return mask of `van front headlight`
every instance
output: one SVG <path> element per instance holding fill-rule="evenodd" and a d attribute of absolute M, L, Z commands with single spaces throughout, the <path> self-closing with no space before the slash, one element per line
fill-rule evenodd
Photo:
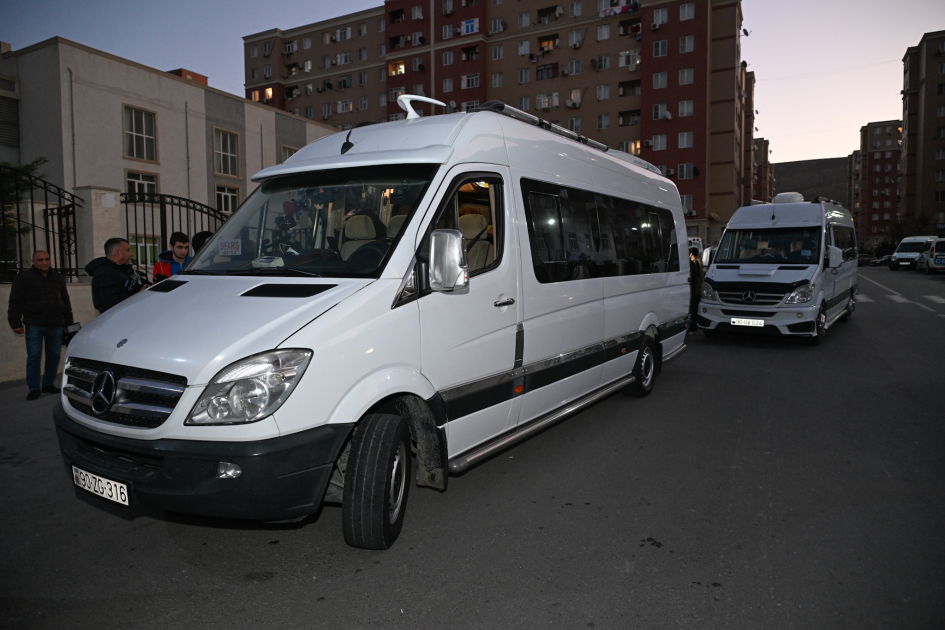
<path fill-rule="evenodd" d="M 712 300 L 714 301 L 718 299 L 713 287 L 709 284 L 703 281 L 701 293 L 701 298 L 704 300 Z"/>
<path fill-rule="evenodd" d="M 207 386 L 185 421 L 185 425 L 219 425 L 242 424 L 255 422 L 275 412 L 289 396 L 300 380 L 312 357 L 312 351 L 303 349 L 288 349 L 271 351 L 245 358 L 230 365 L 219 372 Z"/>
<path fill-rule="evenodd" d="M 785 302 L 787 304 L 792 304 L 805 303 L 810 301 L 814 294 L 815 284 L 811 283 L 811 284 L 804 285 L 794 290 L 788 297 Z"/>

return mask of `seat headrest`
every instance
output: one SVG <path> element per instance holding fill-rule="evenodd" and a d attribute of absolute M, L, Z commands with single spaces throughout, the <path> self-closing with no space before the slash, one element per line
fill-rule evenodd
<path fill-rule="evenodd" d="M 403 225 L 408 215 L 395 215 L 390 218 L 387 225 L 387 236 L 392 238 L 397 236 Z"/>
<path fill-rule="evenodd" d="M 375 227 L 371 218 L 365 215 L 356 215 L 349 218 L 345 225 L 344 232 L 345 238 L 351 240 L 365 240 L 374 239 L 376 235 Z"/>
<path fill-rule="evenodd" d="M 742 249 L 753 250 L 758 248 L 757 241 L 754 239 L 746 239 Z"/>
<path fill-rule="evenodd" d="M 483 216 L 479 214 L 468 214 L 459 217 L 459 230 L 466 239 L 473 239 L 488 226 L 488 220 Z"/>

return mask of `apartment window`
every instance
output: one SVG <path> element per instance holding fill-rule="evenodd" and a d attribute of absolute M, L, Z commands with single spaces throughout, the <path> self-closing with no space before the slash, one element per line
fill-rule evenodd
<path fill-rule="evenodd" d="M 654 24 L 663 24 L 668 22 L 668 8 L 662 8 L 660 9 L 655 9 L 653 13 Z"/>
<path fill-rule="evenodd" d="M 386 29 L 386 22 L 384 18 L 382 18 L 378 20 L 377 24 L 377 28 L 378 32 L 384 32 Z"/>
<path fill-rule="evenodd" d="M 378 57 L 382 57 L 386 56 L 386 44 L 383 43 L 378 45 Z"/>
<path fill-rule="evenodd" d="M 540 94 L 536 96 L 536 107 L 540 109 L 545 109 L 558 106 L 558 95 L 557 91 L 552 93 L 544 94 Z"/>
<path fill-rule="evenodd" d="M 468 35 L 476 33 L 479 31 L 479 21 L 477 17 L 473 19 L 466 20 L 461 23 L 462 31 L 464 35 Z"/>
<path fill-rule="evenodd" d="M 581 118 L 568 118 L 568 129 L 573 132 L 577 133 L 581 132 Z"/>
<path fill-rule="evenodd" d="M 219 174 L 234 176 L 239 176 L 238 155 L 238 138 L 237 134 L 224 131 L 219 129 L 214 129 L 214 148 L 215 172 Z"/>
<path fill-rule="evenodd" d="M 695 3 L 688 3 L 680 5 L 680 21 L 682 21 L 694 19 L 695 15 Z"/>
<path fill-rule="evenodd" d="M 885 144 L 887 145 L 885 146 L 891 146 L 892 144 L 892 139 L 887 139 Z"/>
<path fill-rule="evenodd" d="M 937 87 L 937 94 L 940 95 L 945 95 L 945 83 L 939 83 Z"/>
<path fill-rule="evenodd" d="M 606 55 L 599 55 L 597 58 L 597 70 L 605 70 L 610 68 L 610 56 L 605 54 Z"/>
<path fill-rule="evenodd" d="M 684 195 L 680 195 L 681 204 L 685 212 L 692 212 L 692 194 L 686 194 Z"/>
<path fill-rule="evenodd" d="M 575 59 L 568 62 L 568 74 L 573 75 L 580 74 L 581 70 L 581 59 Z"/>
<path fill-rule="evenodd" d="M 693 145 L 693 132 L 689 131 L 690 132 L 680 132 L 678 135 L 678 144 L 679 148 L 691 148 Z"/>
<path fill-rule="evenodd" d="M 223 186 L 216 186 L 216 192 L 217 210 L 228 213 L 233 213 L 239 205 L 239 188 Z"/>
<path fill-rule="evenodd" d="M 679 41 L 679 53 L 686 53 L 693 52 L 694 48 L 694 36 L 690 35 L 681 37 Z"/>
<path fill-rule="evenodd" d="M 891 208 L 891 202 L 889 201 L 885 201 L 883 205 L 884 208 Z"/>
<path fill-rule="evenodd" d="M 503 0 L 492 0 L 492 4 L 495 6 L 501 5 L 503 2 Z"/>
<path fill-rule="evenodd" d="M 156 161 L 156 135 L 155 114 L 147 111 L 125 107 L 124 112 L 125 144 L 125 156 L 133 158 L 151 161 Z"/>
<path fill-rule="evenodd" d="M 157 194 L 157 176 L 143 173 L 127 172 L 127 193 L 144 193 Z"/>
<path fill-rule="evenodd" d="M 255 102 L 257 102 L 260 100 L 259 95 L 259 90 L 253 90 L 251 93 L 251 100 Z"/>
<path fill-rule="evenodd" d="M 366 23 L 361 23 L 358 28 L 359 36 L 366 36 L 367 34 L 367 27 Z"/>
<path fill-rule="evenodd" d="M 936 169 L 938 170 L 935 170 L 935 181 L 945 181 L 945 170 L 940 169 Z"/>
<path fill-rule="evenodd" d="M 694 108 L 693 105 L 693 100 L 685 100 L 679 102 L 679 116 L 681 117 L 692 116 Z"/>
<path fill-rule="evenodd" d="M 271 65 L 268 64 L 263 67 L 263 74 L 264 78 L 269 78 L 272 76 L 272 72 Z"/>
<path fill-rule="evenodd" d="M 292 147 L 284 146 L 282 148 L 282 161 L 283 163 L 289 159 L 293 154 L 297 153 L 298 149 Z"/>
<path fill-rule="evenodd" d="M 254 80 L 258 80 L 258 68 L 253 68 L 251 71 L 251 79 Z"/>
<path fill-rule="evenodd" d="M 337 88 L 342 89 L 350 88 L 352 84 L 352 80 L 351 75 L 343 75 L 337 79 Z"/>
<path fill-rule="evenodd" d="M 523 111 L 527 111 L 530 107 L 530 97 L 526 96 L 519 97 L 519 109 Z"/>
<path fill-rule="evenodd" d="M 264 99 L 267 101 L 272 99 L 273 97 L 273 88 L 271 87 L 267 87 L 269 88 L 265 88 L 263 93 L 264 95 Z"/>
<path fill-rule="evenodd" d="M 358 59 L 359 61 L 363 61 L 367 60 L 368 57 L 367 52 L 367 48 L 360 48 L 358 51 Z"/>
<path fill-rule="evenodd" d="M 550 79 L 554 78 L 554 71 L 557 64 L 545 64 L 547 65 L 538 66 L 536 69 L 536 80 L 541 80 Z"/>
<path fill-rule="evenodd" d="M 314 107 L 312 106 L 307 106 L 305 109 L 305 117 L 309 119 L 312 119 L 314 115 Z"/>
<path fill-rule="evenodd" d="M 351 63 L 351 52 L 344 52 L 337 55 L 337 61 L 338 65 L 343 65 Z"/>
<path fill-rule="evenodd" d="M 885 158 L 891 158 L 892 156 L 892 152 L 890 151 L 886 151 L 885 154 Z"/>
<path fill-rule="evenodd" d="M 411 41 L 413 46 L 421 45 L 425 43 L 424 39 L 421 32 L 414 32 L 411 36 Z"/>
<path fill-rule="evenodd" d="M 313 92 L 313 84 L 309 83 L 304 86 L 304 94 L 307 96 L 312 94 Z"/>
<path fill-rule="evenodd" d="M 386 77 L 388 70 L 382 67 L 383 68 L 378 68 L 378 81 L 383 83 L 386 79 Z"/>
<path fill-rule="evenodd" d="M 502 18 L 494 18 L 492 22 L 492 33 L 498 33 L 504 30 L 502 23 Z"/>
<path fill-rule="evenodd" d="M 580 0 L 575 2 L 569 2 L 569 17 L 577 17 L 581 16 L 581 4 Z"/>
<path fill-rule="evenodd" d="M 462 89 L 466 89 L 479 87 L 479 73 L 465 75 L 461 78 L 462 80 Z"/>
<path fill-rule="evenodd" d="M 873 219 L 871 220 L 878 221 L 879 219 L 879 213 L 873 213 L 871 218 Z"/>
<path fill-rule="evenodd" d="M 412 70 L 416 72 L 417 71 L 419 71 L 421 59 L 420 57 L 417 57 L 412 59 Z"/>
<path fill-rule="evenodd" d="M 653 120 L 660 120 L 666 118 L 667 111 L 667 107 L 665 103 L 653 104 Z"/>
<path fill-rule="evenodd" d="M 530 12 L 522 12 L 518 14 L 518 27 L 526 27 L 530 25 Z"/>
<path fill-rule="evenodd" d="M 444 93 L 453 92 L 453 78 L 447 78 L 443 80 L 443 85 L 442 90 Z"/>
<path fill-rule="evenodd" d="M 422 5 L 416 5 L 412 7 L 412 19 L 417 20 L 423 20 L 422 9 Z"/>
<path fill-rule="evenodd" d="M 936 150 L 935 159 L 937 160 L 941 160 L 945 159 L 945 148 L 937 148 Z"/>
<path fill-rule="evenodd" d="M 492 87 L 496 88 L 503 86 L 503 73 L 494 73 L 492 76 Z"/>
<path fill-rule="evenodd" d="M 331 43 L 331 34 L 327 32 L 322 34 L 322 39 L 323 45 L 327 45 Z"/>
<path fill-rule="evenodd" d="M 530 80 L 529 77 L 530 72 L 529 69 L 520 69 L 518 72 L 518 80 L 520 84 L 526 83 Z"/>
<path fill-rule="evenodd" d="M 685 85 L 692 84 L 694 79 L 694 68 L 685 68 L 679 70 L 679 85 Z"/>
<path fill-rule="evenodd" d="M 448 39 L 452 38 L 454 33 L 454 29 L 452 25 L 447 25 L 442 28 L 442 39 Z"/>
<path fill-rule="evenodd" d="M 359 73 L 359 85 L 366 85 L 368 81 L 368 71 L 364 71 Z"/>
<path fill-rule="evenodd" d="M 461 103 L 461 111 L 465 112 L 471 109 L 477 108 L 479 107 L 479 103 L 478 99 L 473 101 L 469 101 Z"/>
<path fill-rule="evenodd" d="M 287 55 L 297 52 L 297 40 L 294 40 L 284 43 L 284 54 Z"/>
<path fill-rule="evenodd" d="M 945 201 L 945 191 L 936 191 L 934 194 L 934 201 L 937 202 L 941 202 Z"/>
<path fill-rule="evenodd" d="M 692 179 L 693 175 L 693 165 L 689 163 L 678 164 L 677 175 L 678 179 L 683 180 Z"/>
<path fill-rule="evenodd" d="M 379 94 L 378 103 L 379 107 L 386 107 L 387 103 L 387 94 L 381 93 L 383 94 Z"/>
<path fill-rule="evenodd" d="M 264 45 L 264 50 L 263 52 L 264 56 L 268 56 L 271 54 L 273 46 L 273 42 L 265 42 Z"/>
<path fill-rule="evenodd" d="M 337 102 L 337 109 L 338 113 L 347 113 L 353 111 L 353 100 L 342 100 Z"/>
<path fill-rule="evenodd" d="M 653 42 L 653 57 L 662 57 L 667 56 L 668 52 L 668 40 L 661 40 Z"/>
<path fill-rule="evenodd" d="M 391 102 L 397 101 L 398 97 L 406 93 L 406 87 L 396 87 L 390 89 L 389 92 L 388 97 Z"/>
<path fill-rule="evenodd" d="M 600 41 L 605 40 L 610 38 L 610 24 L 606 24 L 597 26 L 597 40 Z"/>
<path fill-rule="evenodd" d="M 322 67 L 325 69 L 330 68 L 332 64 L 331 63 L 331 57 L 329 56 L 324 56 L 323 59 Z"/>
<path fill-rule="evenodd" d="M 881 152 L 874 152 L 874 159 L 880 159 L 881 155 Z"/>
<path fill-rule="evenodd" d="M 363 96 L 359 98 L 359 110 L 364 110 L 368 109 L 368 98 L 365 96 Z"/>
<path fill-rule="evenodd" d="M 250 57 L 253 58 L 257 57 L 258 53 L 258 47 L 254 45 L 250 47 Z"/>
<path fill-rule="evenodd" d="M 891 213 L 884 213 L 883 215 L 883 219 L 887 221 L 889 221 L 891 218 Z"/>
<path fill-rule="evenodd" d="M 442 3 L 443 15 L 450 15 L 453 11 L 453 0 L 443 0 Z"/>
<path fill-rule="evenodd" d="M 442 55 L 442 62 L 444 66 L 453 65 L 453 51 L 445 51 Z"/>
<path fill-rule="evenodd" d="M 345 41 L 351 39 L 351 27 L 344 27 L 346 28 L 341 28 L 336 31 L 336 37 L 337 41 Z"/>
<path fill-rule="evenodd" d="M 529 40 L 525 40 L 518 43 L 518 53 L 520 56 L 529 54 L 530 50 L 530 44 Z"/>
<path fill-rule="evenodd" d="M 880 205 L 878 201 L 874 201 L 872 204 L 873 209 L 879 209 Z"/>
<path fill-rule="evenodd" d="M 877 164 L 875 165 L 874 166 L 874 171 L 876 172 L 880 172 L 881 170 L 881 165 Z"/>
<path fill-rule="evenodd" d="M 573 48 L 579 47 L 581 42 L 581 30 L 574 30 L 569 32 L 569 45 Z"/>
<path fill-rule="evenodd" d="M 597 85 L 597 96 L 598 100 L 604 100 L 610 98 L 610 88 L 609 84 Z"/>
<path fill-rule="evenodd" d="M 609 114 L 599 114 L 597 117 L 597 130 L 603 130 L 608 129 L 610 125 L 610 121 Z"/>
<path fill-rule="evenodd" d="M 579 87 L 578 89 L 574 89 L 570 90 L 568 98 L 572 104 L 580 104 L 582 99 L 582 91 Z"/>
<path fill-rule="evenodd" d="M 307 60 L 303 62 L 303 69 L 305 73 L 311 72 L 312 68 L 312 62 L 311 60 Z"/>
<path fill-rule="evenodd" d="M 501 45 L 496 45 L 492 47 L 492 60 L 498 60 L 503 58 L 504 46 L 500 44 Z"/>
<path fill-rule="evenodd" d="M 666 135 L 662 134 L 658 135 L 654 135 L 652 139 L 652 147 L 654 151 L 665 150 L 666 148 Z"/>
<path fill-rule="evenodd" d="M 655 89 L 666 88 L 667 84 L 667 73 L 665 72 L 653 73 L 653 88 Z"/>
<path fill-rule="evenodd" d="M 640 49 L 633 49 L 635 50 L 626 51 L 619 53 L 619 61 L 618 63 L 619 67 L 629 66 L 631 70 L 636 70 L 635 66 L 640 62 Z"/>

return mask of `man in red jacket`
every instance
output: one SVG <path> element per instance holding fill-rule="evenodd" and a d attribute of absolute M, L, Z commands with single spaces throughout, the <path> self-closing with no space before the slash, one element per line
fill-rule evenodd
<path fill-rule="evenodd" d="M 171 249 L 163 252 L 158 256 L 158 261 L 155 263 L 152 275 L 152 279 L 155 283 L 179 273 L 191 261 L 190 248 L 190 240 L 188 236 L 181 232 L 175 232 L 169 237 Z"/>

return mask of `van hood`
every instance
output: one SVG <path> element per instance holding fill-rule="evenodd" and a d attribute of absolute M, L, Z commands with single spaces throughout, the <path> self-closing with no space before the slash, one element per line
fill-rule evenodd
<path fill-rule="evenodd" d="M 711 264 L 705 278 L 716 283 L 743 283 L 758 282 L 792 284 L 804 280 L 811 280 L 818 269 L 818 265 L 789 264 Z"/>
<path fill-rule="evenodd" d="M 67 356 L 143 368 L 187 377 L 188 385 L 205 385 L 222 368 L 239 359 L 276 348 L 298 330 L 343 300 L 371 283 L 374 279 L 309 279 L 250 276 L 211 277 L 186 275 L 173 277 L 120 303 L 82 328 L 68 346 Z"/>

